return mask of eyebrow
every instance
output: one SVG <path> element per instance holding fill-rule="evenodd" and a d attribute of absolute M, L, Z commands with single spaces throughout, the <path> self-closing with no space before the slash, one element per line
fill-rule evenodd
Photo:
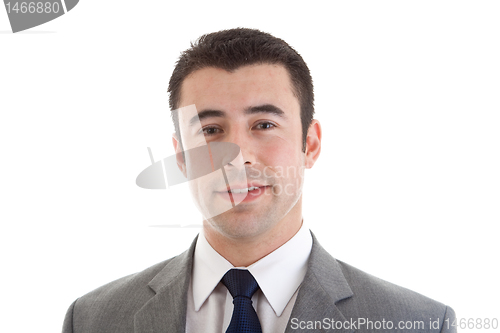
<path fill-rule="evenodd" d="M 196 115 L 191 118 L 189 122 L 189 126 L 193 126 L 200 122 L 204 119 L 208 118 L 217 117 L 221 118 L 225 117 L 225 112 L 218 110 L 212 110 L 208 109 L 210 110 L 204 110 L 200 112 Z"/>
<path fill-rule="evenodd" d="M 285 113 L 281 109 L 274 105 L 270 104 L 263 104 L 265 105 L 261 105 L 247 108 L 244 112 L 246 115 L 260 113 L 265 113 L 272 114 L 278 116 L 282 118 L 286 118 Z"/>
<path fill-rule="evenodd" d="M 244 110 L 244 114 L 246 115 L 259 114 L 257 113 L 271 114 L 282 118 L 286 118 L 285 113 L 281 109 L 274 105 L 270 104 L 261 105 L 249 107 Z M 216 117 L 214 118 L 223 118 L 227 115 L 224 111 L 218 110 L 207 109 L 201 111 L 195 116 L 191 118 L 189 122 L 189 126 L 193 126 L 197 123 L 202 121 L 204 119 Z"/>

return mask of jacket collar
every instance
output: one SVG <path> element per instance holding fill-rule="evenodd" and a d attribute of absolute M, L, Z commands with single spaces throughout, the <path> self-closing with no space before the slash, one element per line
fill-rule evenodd
<path fill-rule="evenodd" d="M 166 332 L 185 332 L 187 300 L 187 292 L 189 285 L 192 272 L 193 255 L 198 235 L 188 250 L 176 257 L 172 258 L 160 272 L 152 279 L 148 285 L 156 294 L 135 314 L 134 321 L 135 332 L 139 333 Z"/>
<path fill-rule="evenodd" d="M 336 305 L 337 302 L 351 297 L 353 293 L 337 261 L 327 252 L 321 246 L 312 232 L 313 244 L 309 260 L 307 273 L 301 286 L 285 332 L 286 333 L 294 332 L 294 323 L 303 323 L 303 328 L 298 330 L 302 333 L 311 332 L 318 332 L 318 329 L 307 329 L 307 322 L 311 322 L 320 321 L 323 325 L 325 317 L 329 323 L 339 321 L 343 323 L 346 319 Z M 325 329 L 325 324 L 320 332 L 353 332 L 353 330 L 337 329 Z"/>
<path fill-rule="evenodd" d="M 306 275 L 300 287 L 285 333 L 294 333 L 293 325 L 295 317 L 295 322 L 321 321 L 321 323 L 324 319 L 343 322 L 347 320 L 335 304 L 340 301 L 352 297 L 353 293 L 344 275 L 338 262 L 321 246 L 312 232 L 313 243 Z M 164 268 L 150 281 L 149 286 L 156 294 L 137 312 L 134 319 L 136 333 L 169 332 L 185 332 L 186 322 L 187 294 L 192 272 L 193 257 L 197 236 L 188 250 L 170 260 Z M 333 329 L 329 330 L 324 329 L 320 332 L 352 333 L 352 330 Z M 301 333 L 318 332 L 318 329 L 300 329 Z"/>

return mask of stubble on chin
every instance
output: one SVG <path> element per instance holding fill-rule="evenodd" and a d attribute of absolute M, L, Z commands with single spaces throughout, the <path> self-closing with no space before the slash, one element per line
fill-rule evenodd
<path fill-rule="evenodd" d="M 234 239 L 251 238 L 260 234 L 262 229 L 266 229 L 266 224 L 270 224 L 261 218 L 245 216 L 241 217 L 234 216 L 234 210 L 238 208 L 233 208 L 233 210 L 208 219 L 204 221 L 204 228 L 209 228 L 211 232 L 215 232 L 226 238 Z"/>
<path fill-rule="evenodd" d="M 236 240 L 251 239 L 263 235 L 278 225 L 296 206 L 301 197 L 303 182 L 303 170 L 299 170 L 299 174 L 291 178 L 286 177 L 287 181 L 280 181 L 275 170 L 270 174 L 259 173 L 257 178 L 255 175 L 255 170 L 250 170 L 247 175 L 249 180 L 256 180 L 260 182 L 271 186 L 263 197 L 253 204 L 245 204 L 237 205 L 227 211 L 215 216 L 205 219 L 203 223 L 205 232 L 217 237 L 222 237 Z"/>
<path fill-rule="evenodd" d="M 288 212 L 294 207 L 287 207 L 291 202 L 276 202 L 273 200 L 264 198 L 271 201 L 268 206 L 259 208 L 255 207 L 251 207 L 237 206 L 230 210 L 224 213 L 208 219 L 205 219 L 203 223 L 205 232 L 214 235 L 235 240 L 254 239 L 265 234 L 281 222 L 284 212 Z"/>

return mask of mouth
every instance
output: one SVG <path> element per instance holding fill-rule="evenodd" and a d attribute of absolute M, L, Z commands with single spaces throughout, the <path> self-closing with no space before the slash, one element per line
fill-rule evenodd
<path fill-rule="evenodd" d="M 270 185 L 267 185 L 255 183 L 250 183 L 252 184 L 245 184 L 237 185 L 235 184 L 227 185 L 226 188 L 218 190 L 215 192 L 222 193 L 226 193 L 245 194 L 259 189 L 263 189 L 266 187 L 270 187 Z"/>
<path fill-rule="evenodd" d="M 238 194 L 251 192 L 256 190 L 262 187 L 265 187 L 266 186 L 261 186 L 261 187 L 257 186 L 250 186 L 250 187 L 239 189 L 236 188 L 228 190 L 227 192 L 232 193 L 236 193 Z"/>
<path fill-rule="evenodd" d="M 271 185 L 263 185 L 253 184 L 255 185 L 237 186 L 228 186 L 227 190 L 217 191 L 218 194 L 224 199 L 236 204 L 249 202 L 255 200 L 265 194 L 267 190 L 271 188 Z"/>

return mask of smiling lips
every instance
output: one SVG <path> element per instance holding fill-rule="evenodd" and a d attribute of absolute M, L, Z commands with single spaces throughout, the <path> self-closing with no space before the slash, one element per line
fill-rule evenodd
<path fill-rule="evenodd" d="M 271 187 L 268 185 L 263 185 L 256 184 L 252 185 L 248 185 L 244 187 L 242 186 L 234 186 L 228 187 L 227 191 L 217 191 L 225 200 L 229 200 L 234 204 L 253 201 L 265 193 L 266 189 Z"/>
<path fill-rule="evenodd" d="M 260 188 L 264 188 L 270 186 L 270 185 L 253 184 L 250 184 L 246 185 L 228 185 L 226 190 L 220 190 L 216 192 L 222 193 L 226 193 L 226 192 L 238 194 L 251 192 L 255 190 Z"/>
<path fill-rule="evenodd" d="M 231 189 L 227 192 L 234 193 L 247 193 L 254 190 L 259 188 L 260 187 L 251 186 L 250 187 L 241 189 Z"/>

